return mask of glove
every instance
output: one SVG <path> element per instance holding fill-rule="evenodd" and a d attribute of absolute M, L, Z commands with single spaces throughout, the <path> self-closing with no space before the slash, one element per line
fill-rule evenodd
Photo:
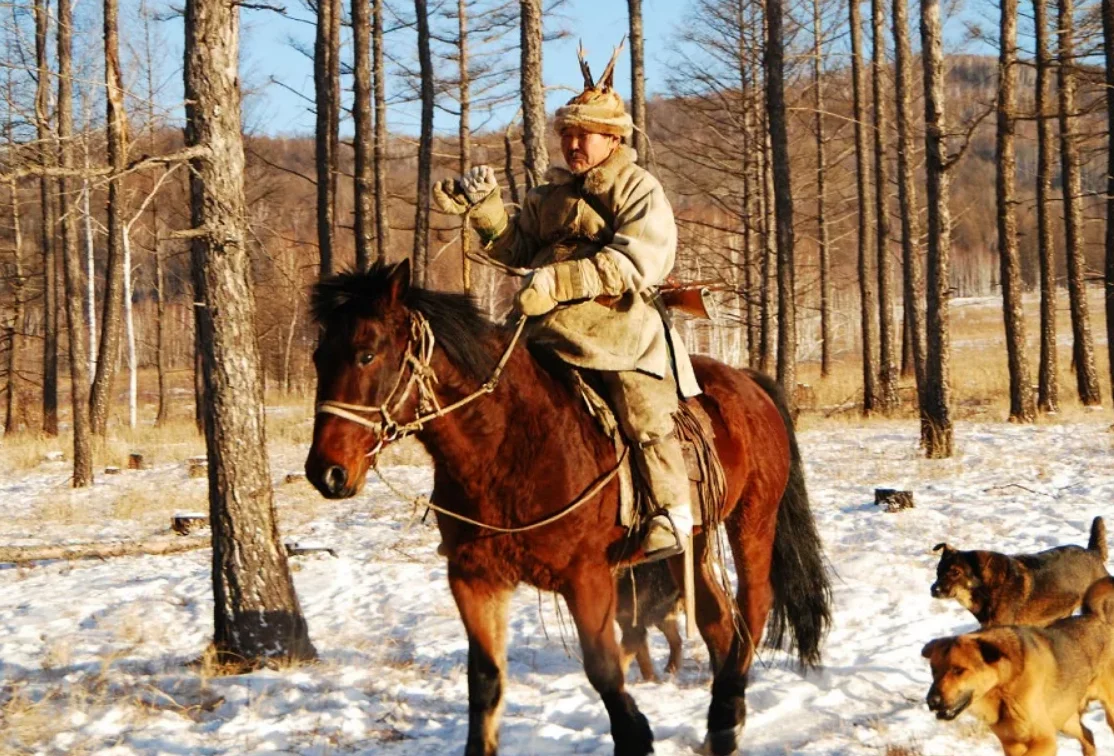
<path fill-rule="evenodd" d="M 531 277 L 529 283 L 516 294 L 516 302 L 520 311 L 526 316 L 531 317 L 543 315 L 555 309 L 559 303 L 556 298 L 556 277 L 552 266 L 546 266 L 536 270 Z"/>
<path fill-rule="evenodd" d="M 477 205 L 498 189 L 496 174 L 490 166 L 484 165 L 471 168 L 459 178 L 459 183 L 470 205 Z"/>
<path fill-rule="evenodd" d="M 465 194 L 460 186 L 459 180 L 445 179 L 434 184 L 432 192 L 435 203 L 441 212 L 452 215 L 462 215 L 468 211 L 470 205 Z"/>
<path fill-rule="evenodd" d="M 580 259 L 551 264 L 536 270 L 527 286 L 519 292 L 516 299 L 520 310 L 529 317 L 544 314 L 552 310 L 560 303 L 591 299 L 603 293 L 603 284 L 597 268 L 592 259 Z"/>

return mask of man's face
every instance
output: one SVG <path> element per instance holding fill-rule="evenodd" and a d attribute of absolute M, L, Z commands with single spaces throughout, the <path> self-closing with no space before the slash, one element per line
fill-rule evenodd
<path fill-rule="evenodd" d="M 562 130 L 561 135 L 562 152 L 567 166 L 574 174 L 581 174 L 594 167 L 609 157 L 617 146 L 619 141 L 619 137 L 590 132 L 576 127 L 570 127 Z"/>

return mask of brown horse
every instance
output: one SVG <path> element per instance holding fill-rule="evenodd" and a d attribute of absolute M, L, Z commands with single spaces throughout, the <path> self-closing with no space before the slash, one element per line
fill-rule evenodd
<path fill-rule="evenodd" d="M 627 531 L 618 525 L 619 483 L 607 475 L 616 466 L 616 450 L 558 371 L 547 369 L 545 356 L 520 347 L 507 352 L 510 333 L 484 319 L 467 296 L 411 288 L 409 265 L 375 266 L 367 273 L 342 273 L 319 282 L 313 292 L 314 316 L 323 329 L 316 354 L 318 413 L 306 466 L 307 477 L 326 498 L 345 498 L 359 493 L 376 453 L 408 425 L 435 461 L 433 504 L 451 514 L 436 515 L 448 561 L 448 579 L 468 636 L 469 731 L 465 756 L 496 754 L 503 695 L 508 602 L 515 587 L 522 582 L 563 595 L 578 632 L 587 676 L 608 709 L 616 755 L 642 756 L 653 751 L 651 728 L 625 689 L 615 631 L 615 567 L 626 543 Z M 830 589 L 810 508 L 792 423 L 773 383 L 764 376 L 701 357 L 693 361 L 705 393 L 697 399 L 714 421 L 715 441 L 728 481 L 722 520 L 738 574 L 737 609 L 708 568 L 696 569 L 696 620 L 711 657 L 714 674 L 706 743 L 713 754 L 734 753 L 745 716 L 746 679 L 771 609 L 770 643 L 779 644 L 788 631 L 802 665 L 818 665 L 820 642 L 830 621 Z M 490 393 L 477 393 L 507 353 L 502 379 Z M 508 534 L 459 519 L 506 529 L 525 528 L 562 513 L 553 523 Z M 708 540 L 700 532 L 693 541 L 699 565 Z M 464 401 L 448 413 L 434 410 Z"/>

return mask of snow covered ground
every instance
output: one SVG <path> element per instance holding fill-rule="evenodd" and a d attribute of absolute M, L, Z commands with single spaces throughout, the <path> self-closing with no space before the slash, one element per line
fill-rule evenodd
<path fill-rule="evenodd" d="M 466 730 L 466 645 L 446 583 L 444 565 L 434 553 L 437 535 L 377 481 L 354 501 L 326 504 L 303 483 L 282 484 L 284 473 L 300 469 L 302 450 L 291 443 L 274 451 L 273 470 L 285 535 L 325 542 L 338 554 L 294 557 L 296 585 L 322 662 L 313 666 L 211 679 L 182 665 L 200 654 L 212 632 L 208 552 L 40 565 L 30 569 L 0 568 L 0 753 L 233 754 L 276 752 L 306 754 L 356 753 L 407 756 L 461 753 Z M 1018 552 L 1086 541 L 1092 516 L 1114 514 L 1114 437 L 1098 416 L 1089 424 L 1026 426 L 964 423 L 957 428 L 958 457 L 943 462 L 920 459 L 912 422 L 873 422 L 863 427 L 833 424 L 801 434 L 813 505 L 833 571 L 835 618 L 822 671 L 801 675 L 780 652 L 766 651 L 752 673 L 743 754 L 900 754 L 990 756 L 1001 752 L 995 738 L 966 715 L 951 723 L 937 722 L 923 704 L 931 676 L 918 651 L 929 638 L 974 629 L 974 621 L 958 604 L 930 599 L 937 542 Z M 513 606 L 502 749 L 507 754 L 611 754 L 607 716 L 581 670 L 571 629 L 563 626 L 552 597 L 522 587 Z M 143 536 L 166 526 L 165 510 L 204 506 L 204 480 L 188 479 L 184 463 L 167 461 L 149 470 L 101 477 L 93 491 L 69 492 L 64 462 L 51 461 L 17 474 L 0 470 L 0 544 L 31 544 Z M 659 754 L 691 754 L 702 740 L 710 684 L 705 647 L 693 639 L 679 674 L 662 684 L 632 683 L 631 691 L 653 726 Z M 916 509 L 887 515 L 872 505 L 875 486 L 914 489 Z M 391 482 L 409 491 L 426 492 L 431 478 L 428 468 L 402 465 L 388 469 Z M 1087 716 L 1102 753 L 1114 749 L 1114 737 L 1096 710 Z M 660 670 L 667 652 L 663 637 L 653 634 L 653 651 Z M 1061 740 L 1062 753 L 1079 753 L 1074 741 Z"/>

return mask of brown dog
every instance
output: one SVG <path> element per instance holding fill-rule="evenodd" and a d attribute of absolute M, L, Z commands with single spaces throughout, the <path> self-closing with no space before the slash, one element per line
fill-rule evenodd
<path fill-rule="evenodd" d="M 958 551 L 945 543 L 937 544 L 933 550 L 942 552 L 937 569 L 937 579 L 930 589 L 935 598 L 953 598 L 974 614 L 982 627 L 1018 624 L 1043 626 L 1073 613 L 1080 605 L 1084 592 L 1097 580 L 1107 575 L 1105 564 L 1107 557 L 1106 531 L 1102 517 L 1095 517 L 1087 549 L 1073 545 L 1058 547 L 1030 555 L 1009 556 L 991 551 Z"/>
<path fill-rule="evenodd" d="M 933 682 L 925 701 L 939 719 L 951 720 L 966 710 L 986 722 L 999 739 L 1006 756 L 1047 756 L 1057 753 L 1056 733 L 1060 731 L 1080 741 L 1084 756 L 1096 755 L 1092 733 L 1082 724 L 1080 716 L 1090 701 L 1099 700 L 1106 711 L 1108 724 L 1114 724 L 1114 579 L 1107 577 L 1097 582 L 1086 594 L 1082 615 L 1063 619 L 1047 627 L 1005 626 L 934 640 L 924 647 L 921 654 L 931 662 Z"/>
<path fill-rule="evenodd" d="M 650 654 L 647 639 L 649 627 L 656 626 L 664 633 L 669 643 L 670 653 L 665 672 L 672 675 L 679 667 L 682 659 L 682 641 L 676 617 L 682 608 L 681 595 L 666 560 L 635 565 L 621 571 L 617 579 L 617 602 L 616 619 L 622 631 L 622 668 L 625 677 L 632 658 L 637 660 L 642 678 L 647 681 L 658 681 Z"/>

